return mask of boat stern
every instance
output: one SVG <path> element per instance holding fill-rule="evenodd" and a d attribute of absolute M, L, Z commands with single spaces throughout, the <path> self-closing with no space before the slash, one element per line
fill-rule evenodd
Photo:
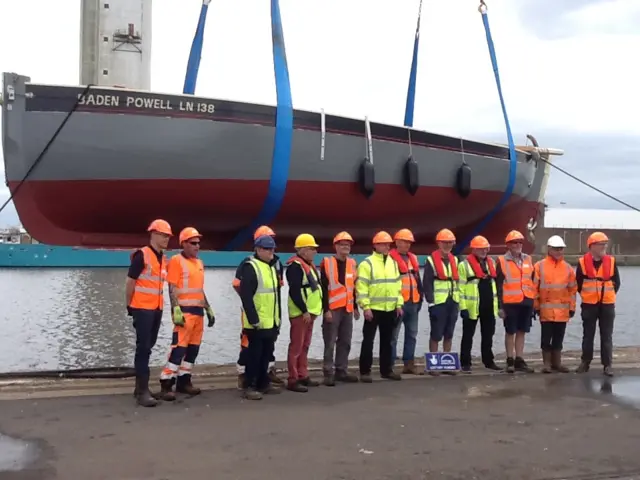
<path fill-rule="evenodd" d="M 5 177 L 7 186 L 11 182 L 20 181 L 26 174 L 29 167 L 24 163 L 23 140 L 23 130 L 27 96 L 26 85 L 31 78 L 13 73 L 2 73 L 2 99 L 1 103 L 2 113 L 2 144 L 5 169 Z"/>

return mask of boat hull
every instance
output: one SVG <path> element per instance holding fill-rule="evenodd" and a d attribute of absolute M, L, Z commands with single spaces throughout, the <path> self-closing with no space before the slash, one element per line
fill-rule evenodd
<path fill-rule="evenodd" d="M 193 225 L 203 233 L 205 248 L 221 249 L 245 227 L 251 224 L 274 195 L 270 183 L 275 176 L 285 177 L 284 195 L 275 202 L 274 216 L 268 220 L 278 234 L 279 249 L 290 250 L 296 235 L 304 231 L 315 235 L 324 251 L 331 250 L 331 240 L 336 231 L 347 230 L 356 238 L 356 251 L 369 251 L 372 234 L 381 229 L 411 228 L 417 237 L 416 250 L 422 254 L 432 248 L 434 235 L 440 228 L 449 227 L 461 238 L 471 234 L 494 208 L 509 187 L 510 164 L 506 147 L 411 130 L 400 127 L 371 123 L 375 192 L 369 197 L 362 194 L 358 180 L 360 167 L 366 154 L 365 121 L 321 114 L 295 110 L 291 156 L 285 160 L 273 158 L 276 108 L 262 105 L 110 89 L 93 89 L 70 118 L 35 169 L 23 180 L 84 89 L 30 84 L 27 77 L 5 73 L 3 81 L 17 93 L 14 100 L 3 105 L 3 143 L 7 181 L 23 225 L 35 239 L 47 244 L 130 248 L 145 243 L 147 223 L 158 217 L 167 219 L 176 230 Z M 497 245 L 512 228 L 523 230 L 531 219 L 537 219 L 546 184 L 545 171 L 525 152 L 518 152 L 516 172 L 509 201 L 481 232 Z M 419 190 L 412 196 L 403 185 L 404 167 L 410 154 L 418 165 Z M 471 194 L 463 199 L 454 188 L 457 172 L 464 163 L 471 168 Z M 251 248 L 250 232 L 234 248 Z"/>

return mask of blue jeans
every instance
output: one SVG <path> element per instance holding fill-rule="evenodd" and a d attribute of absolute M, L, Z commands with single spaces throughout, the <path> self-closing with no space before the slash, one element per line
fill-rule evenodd
<path fill-rule="evenodd" d="M 393 331 L 391 348 L 392 352 L 392 362 L 395 362 L 397 351 L 397 343 L 401 325 L 404 325 L 403 362 L 413 361 L 415 357 L 416 342 L 418 331 L 418 320 L 419 316 L 418 305 L 412 303 L 403 305 L 403 316 L 397 327 Z"/>

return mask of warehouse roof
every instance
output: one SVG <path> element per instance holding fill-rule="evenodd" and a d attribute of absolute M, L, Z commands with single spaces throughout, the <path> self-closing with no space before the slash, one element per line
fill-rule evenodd
<path fill-rule="evenodd" d="M 549 208 L 545 211 L 544 224 L 545 228 L 597 229 L 618 230 L 640 230 L 640 212 L 631 209 L 625 210 L 591 209 L 555 208 Z"/>

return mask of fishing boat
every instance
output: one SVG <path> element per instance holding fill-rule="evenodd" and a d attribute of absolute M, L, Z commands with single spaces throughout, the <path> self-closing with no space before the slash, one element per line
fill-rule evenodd
<path fill-rule="evenodd" d="M 6 179 L 22 224 L 36 240 L 51 245 L 120 248 L 136 247 L 146 242 L 148 222 L 158 216 L 170 222 L 175 230 L 191 225 L 200 229 L 204 249 L 251 250 L 251 233 L 258 224 L 269 223 L 277 233 L 279 248 L 291 250 L 295 236 L 304 231 L 314 234 L 323 251 L 331 251 L 331 240 L 337 231 L 348 230 L 355 239 L 355 252 L 369 251 L 373 234 L 378 230 L 412 229 L 416 238 L 415 252 L 425 254 L 433 248 L 435 233 L 445 227 L 454 230 L 463 248 L 473 235 L 483 233 L 495 247 L 503 246 L 506 233 L 514 228 L 529 233 L 530 240 L 541 215 L 549 171 L 549 157 L 562 151 L 540 147 L 535 140 L 527 147 L 514 146 L 510 134 L 508 146 L 431 133 L 407 126 L 397 126 L 317 112 L 296 110 L 279 90 L 277 106 L 200 97 L 190 94 L 173 94 L 103 86 L 68 86 L 33 83 L 23 74 L 3 73 L 2 134 Z M 276 84 L 280 86 L 276 50 L 284 44 L 278 21 L 273 20 Z M 530 242 L 524 248 L 531 252 L 534 243 Z"/>

